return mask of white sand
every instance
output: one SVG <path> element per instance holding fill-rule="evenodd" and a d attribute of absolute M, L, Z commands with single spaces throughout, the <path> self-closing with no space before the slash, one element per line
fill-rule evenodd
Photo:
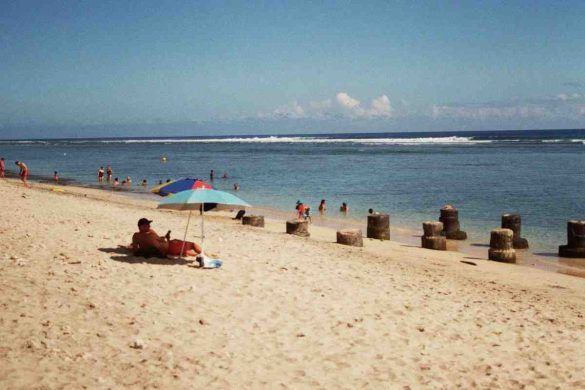
<path fill-rule="evenodd" d="M 153 228 L 161 234 L 172 228 L 174 237 L 182 236 L 187 214 L 154 210 L 155 204 L 96 190 L 65 188 L 66 193 L 48 191 L 46 186 L 23 189 L 13 181 L 1 180 L 0 189 L 0 388 L 301 388 L 465 388 L 585 388 L 585 279 L 514 265 L 467 259 L 457 252 L 434 252 L 395 243 L 366 240 L 363 249 L 335 245 L 335 231 L 313 227 L 310 240 L 284 234 L 283 221 L 269 221 L 265 229 L 243 226 L 222 215 L 206 219 L 206 251 L 218 255 L 225 263 L 220 270 L 200 270 L 185 262 L 137 259 L 116 251 L 119 244 L 127 244 L 140 216 L 154 219 Z M 199 231 L 198 221 L 193 227 L 191 238 Z M 474 261 L 478 266 L 464 265 L 461 260 Z"/>

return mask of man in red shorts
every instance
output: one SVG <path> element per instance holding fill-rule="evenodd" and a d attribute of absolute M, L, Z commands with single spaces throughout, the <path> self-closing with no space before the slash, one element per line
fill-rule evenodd
<path fill-rule="evenodd" d="M 29 187 L 28 182 L 27 184 L 27 179 L 29 175 L 29 171 L 27 166 L 24 162 L 20 161 L 17 161 L 14 163 L 18 166 L 20 170 L 19 175 L 23 183 L 26 187 Z"/>

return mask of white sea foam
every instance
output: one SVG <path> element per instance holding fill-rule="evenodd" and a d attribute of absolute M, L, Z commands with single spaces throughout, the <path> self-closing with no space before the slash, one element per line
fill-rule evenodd
<path fill-rule="evenodd" d="M 411 145 L 434 144 L 467 144 L 490 143 L 493 141 L 487 140 L 476 140 L 471 137 L 459 137 L 455 136 L 447 137 L 429 137 L 407 138 L 336 138 L 314 137 L 291 137 L 267 136 L 265 137 L 241 137 L 219 138 L 178 139 L 177 138 L 161 139 L 123 139 L 92 141 L 88 140 L 71 142 L 78 143 L 98 142 L 103 143 L 124 143 L 128 144 L 137 143 L 249 143 L 277 144 L 284 143 L 326 144 L 353 144 L 376 145 Z"/>
<path fill-rule="evenodd" d="M 569 139 L 571 140 L 565 139 L 551 139 L 549 140 L 543 140 L 540 142 L 545 143 L 581 143 L 585 144 L 585 140 L 583 139 Z"/>

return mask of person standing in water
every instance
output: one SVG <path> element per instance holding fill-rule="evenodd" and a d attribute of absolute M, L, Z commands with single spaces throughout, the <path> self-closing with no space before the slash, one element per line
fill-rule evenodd
<path fill-rule="evenodd" d="M 349 208 L 346 202 L 343 202 L 341 207 L 340 208 L 340 212 L 342 212 L 342 213 L 347 215 L 348 211 L 349 213 Z"/>
<path fill-rule="evenodd" d="M 210 171 L 210 180 L 213 181 L 215 177 L 215 173 L 213 169 Z"/>
<path fill-rule="evenodd" d="M 109 166 L 111 165 L 107 165 L 106 172 L 107 177 L 107 181 L 110 182 L 112 181 L 113 172 L 111 167 Z"/>
<path fill-rule="evenodd" d="M 59 180 L 58 171 L 54 171 L 54 175 L 53 178 L 55 182 L 58 182 Z"/>
<path fill-rule="evenodd" d="M 29 175 L 29 171 L 27 166 L 24 162 L 20 161 L 16 161 L 14 164 L 18 166 L 20 170 L 19 175 L 25 187 L 30 187 L 27 181 Z"/>
<path fill-rule="evenodd" d="M 100 166 L 100 167 L 97 172 L 98 181 L 101 185 L 103 182 L 103 180 L 105 172 L 103 166 Z"/>
<path fill-rule="evenodd" d="M 320 214 L 323 215 L 326 213 L 327 209 L 326 200 L 324 199 L 322 199 L 319 205 L 318 209 Z"/>
<path fill-rule="evenodd" d="M 0 158 L 0 177 L 5 177 L 5 160 L 2 156 L 2 158 Z"/>

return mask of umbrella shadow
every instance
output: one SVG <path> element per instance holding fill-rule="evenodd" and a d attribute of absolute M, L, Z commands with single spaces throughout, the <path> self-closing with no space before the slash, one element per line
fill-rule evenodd
<path fill-rule="evenodd" d="M 117 255 L 109 257 L 114 261 L 127 263 L 132 264 L 138 264 L 143 263 L 161 265 L 190 265 L 194 262 L 191 260 L 187 260 L 179 258 L 175 259 L 171 258 L 167 258 L 151 257 L 147 258 L 135 256 L 127 249 L 123 247 L 119 247 L 115 248 L 98 248 L 99 251 L 106 253 L 112 253 Z"/>

